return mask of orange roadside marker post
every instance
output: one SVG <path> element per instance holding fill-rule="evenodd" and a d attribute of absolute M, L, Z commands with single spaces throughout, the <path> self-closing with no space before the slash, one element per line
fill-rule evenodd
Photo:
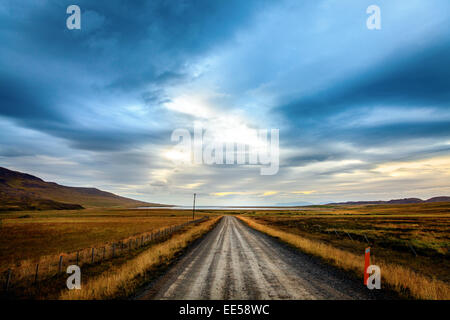
<path fill-rule="evenodd" d="M 367 247 L 365 250 L 365 258 L 364 275 L 364 285 L 368 286 L 367 285 L 367 282 L 369 275 L 367 271 L 367 269 L 370 265 L 370 247 Z"/>

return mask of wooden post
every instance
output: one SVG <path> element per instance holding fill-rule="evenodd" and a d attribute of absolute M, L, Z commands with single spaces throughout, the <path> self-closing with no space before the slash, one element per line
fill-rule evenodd
<path fill-rule="evenodd" d="M 416 258 L 417 256 L 417 254 L 410 242 L 408 242 L 408 245 L 411 250 L 415 256 Z"/>
<path fill-rule="evenodd" d="M 37 283 L 38 279 L 39 264 L 36 264 L 35 275 L 35 283 Z"/>
<path fill-rule="evenodd" d="M 367 243 L 370 244 L 369 240 L 368 239 L 364 233 L 364 237 Z"/>
<path fill-rule="evenodd" d="M 61 273 L 62 269 L 62 264 L 63 258 L 62 254 L 59 259 L 59 262 L 58 273 Z"/>
<path fill-rule="evenodd" d="M 353 241 L 352 237 L 351 236 L 348 232 L 346 232 L 351 241 Z"/>
<path fill-rule="evenodd" d="M 192 220 L 194 220 L 195 214 L 195 207 L 196 193 L 194 193 L 193 206 L 193 213 Z"/>
<path fill-rule="evenodd" d="M 5 289 L 6 293 L 8 291 L 11 277 L 12 270 L 10 269 L 8 269 L 7 279 L 6 282 Z"/>
<path fill-rule="evenodd" d="M 94 256 L 95 250 L 96 249 L 92 248 L 91 261 L 91 263 L 94 263 Z"/>

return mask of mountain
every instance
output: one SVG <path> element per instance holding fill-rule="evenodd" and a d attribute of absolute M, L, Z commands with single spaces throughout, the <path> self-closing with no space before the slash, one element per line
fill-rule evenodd
<path fill-rule="evenodd" d="M 328 203 L 331 205 L 356 205 L 377 204 L 409 204 L 420 203 L 441 202 L 450 202 L 450 197 L 446 196 L 441 196 L 437 197 L 434 197 L 427 200 L 423 200 L 418 198 L 411 198 L 397 199 L 386 201 L 353 201 L 334 203 Z"/>
<path fill-rule="evenodd" d="M 424 202 L 450 202 L 450 197 L 445 196 L 441 196 L 439 197 L 434 197 L 427 200 Z"/>
<path fill-rule="evenodd" d="M 0 210 L 50 210 L 79 209 L 97 207 L 121 207 L 158 206 L 159 204 L 148 203 L 123 197 L 94 188 L 69 187 L 60 185 L 52 182 L 46 182 L 39 178 L 28 174 L 15 171 L 0 167 Z"/>

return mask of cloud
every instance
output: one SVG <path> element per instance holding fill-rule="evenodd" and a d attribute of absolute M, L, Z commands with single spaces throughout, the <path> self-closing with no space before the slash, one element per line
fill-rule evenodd
<path fill-rule="evenodd" d="M 293 191 L 290 193 L 297 194 L 301 194 L 308 195 L 313 193 L 317 191 L 313 190 L 310 190 L 308 191 Z"/>
<path fill-rule="evenodd" d="M 270 196 L 275 195 L 279 193 L 278 191 L 267 191 L 263 193 L 263 196 Z"/>
<path fill-rule="evenodd" d="M 371 1 L 257 1 L 150 1 L 120 2 L 79 0 L 82 13 L 82 30 L 70 31 L 65 26 L 67 0 L 39 2 L 3 0 L 0 7 L 0 164 L 69 185 L 92 186 L 149 201 L 190 205 L 194 191 L 200 204 L 264 204 L 298 202 L 303 197 L 312 202 L 350 200 L 359 197 L 430 196 L 448 191 L 444 182 L 448 177 L 446 158 L 450 152 L 450 113 L 448 81 L 450 77 L 449 4 L 447 0 L 429 2 L 410 0 L 407 6 L 398 2 L 379 0 L 383 18 L 382 30 L 374 32 L 365 28 L 366 10 Z M 178 127 L 192 131 L 196 122 L 211 131 L 214 139 L 252 143 L 249 132 L 255 129 L 280 128 L 280 170 L 276 176 L 260 177 L 258 166 L 180 165 L 172 162 L 170 134 Z"/>
<path fill-rule="evenodd" d="M 356 76 L 337 80 L 332 86 L 302 97 L 276 109 L 295 120 L 302 119 L 306 121 L 319 120 L 340 112 L 367 107 L 381 107 L 400 106 L 414 108 L 421 106 L 440 108 L 438 107 L 448 108 L 448 103 L 450 96 L 447 81 L 450 76 L 450 69 L 442 66 L 450 65 L 450 42 L 433 44 L 428 48 L 410 53 L 402 54 L 386 58 L 385 60 Z"/>

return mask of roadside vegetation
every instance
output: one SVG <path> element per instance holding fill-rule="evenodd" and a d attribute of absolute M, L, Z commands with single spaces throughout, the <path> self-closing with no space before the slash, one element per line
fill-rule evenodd
<path fill-rule="evenodd" d="M 100 247 L 106 244 L 171 226 L 178 225 L 192 220 L 192 211 L 176 210 L 163 210 L 151 209 L 147 210 L 127 209 L 87 209 L 82 211 L 74 210 L 42 211 L 33 211 L 0 213 L 0 272 L 28 264 L 34 265 L 40 261 L 52 261 L 57 264 L 60 254 L 74 252 L 93 247 Z M 209 214 L 196 215 L 197 218 Z"/>
<path fill-rule="evenodd" d="M 122 264 L 142 251 L 172 236 L 163 232 L 178 233 L 187 230 L 192 226 L 181 227 L 192 220 L 192 212 L 188 210 L 168 210 L 104 209 L 88 209 L 83 211 L 67 210 L 50 211 L 4 212 L 0 214 L 0 283 L 0 293 L 7 298 L 47 298 L 55 294 L 55 287 L 60 290 L 66 276 L 65 271 L 68 265 L 74 264 L 82 266 L 84 276 L 97 275 L 103 272 L 113 265 Z M 197 219 L 209 215 L 203 214 L 195 217 Z M 5 295 L 6 283 L 10 289 Z"/>
<path fill-rule="evenodd" d="M 435 203 L 433 204 L 353 206 L 315 207 L 307 212 L 265 211 L 248 213 L 239 217 L 251 227 L 275 237 L 305 252 L 319 257 L 337 267 L 353 272 L 362 279 L 363 271 L 364 248 L 371 246 L 371 263 L 380 266 L 382 271 L 382 285 L 397 292 L 405 298 L 426 299 L 450 299 L 450 266 L 448 249 L 449 245 L 450 203 Z"/>
<path fill-rule="evenodd" d="M 176 234 L 166 241 L 154 246 L 122 264 L 113 266 L 98 276 L 89 279 L 83 283 L 81 290 L 62 290 L 59 298 L 65 300 L 117 299 L 130 297 L 141 287 L 155 277 L 159 269 L 169 265 L 190 243 L 199 238 L 212 229 L 219 222 L 220 216 L 207 220 L 194 226 L 183 232 Z"/>

